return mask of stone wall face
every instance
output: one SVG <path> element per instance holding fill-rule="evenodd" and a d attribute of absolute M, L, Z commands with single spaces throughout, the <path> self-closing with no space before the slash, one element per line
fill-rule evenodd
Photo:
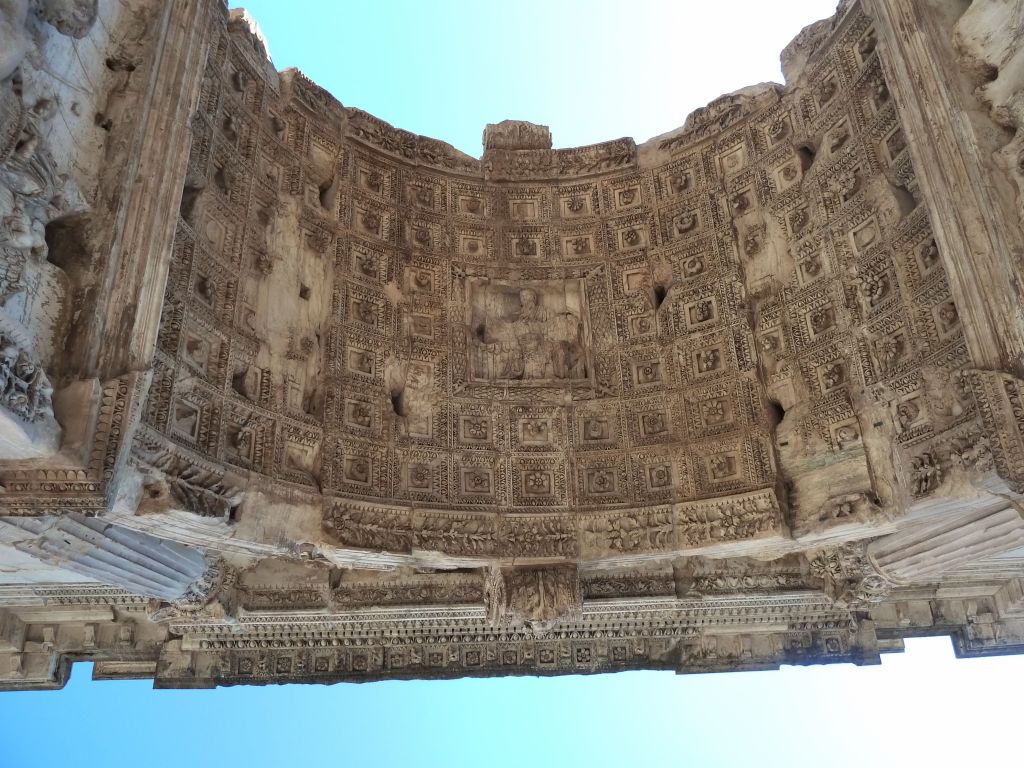
<path fill-rule="evenodd" d="M 835 497 L 887 495 L 886 506 L 907 506 L 908 487 L 874 488 L 868 471 L 872 440 L 878 472 L 894 477 L 892 441 L 918 446 L 951 426 L 939 379 L 971 364 L 902 135 L 878 61 L 876 36 L 863 14 L 851 14 L 814 52 L 814 63 L 789 90 L 768 86 L 724 98 L 693 116 L 685 129 L 639 150 L 628 139 L 579 150 L 551 150 L 549 135 L 537 145 L 518 123 L 491 126 L 480 162 L 344 109 L 296 72 L 276 73 L 224 36 L 209 53 L 189 165 L 189 192 L 178 226 L 144 431 L 143 463 L 181 473 L 201 462 L 218 486 L 277 482 L 316 492 L 329 535 L 350 546 L 405 551 L 415 547 L 461 556 L 602 557 L 613 551 L 661 551 L 786 535 L 786 510 L 797 533 L 820 527 L 822 508 Z M 791 465 L 799 503 L 779 504 L 779 463 Z M 776 445 L 769 400 L 786 414 Z"/>
<path fill-rule="evenodd" d="M 1016 337 L 1024 328 L 1006 296 L 1024 240 L 1013 211 L 1013 149 L 985 145 L 987 116 L 966 84 L 934 84 L 973 109 L 979 138 L 944 175 L 935 154 L 954 144 L 909 85 L 915 47 L 898 42 L 896 18 L 925 0 L 842 4 L 835 18 L 807 27 L 782 54 L 787 84 L 744 88 L 692 113 L 683 127 L 638 147 L 631 139 L 555 151 L 548 128 L 510 120 L 486 127 L 480 160 L 345 107 L 297 71 L 275 72 L 246 16 L 200 0 L 127 14 L 114 4 L 52 3 L 81 22 L 70 36 L 42 0 L 10 15 L 28 53 L 7 65 L 5 114 L 25 115 L 0 168 L 1 191 L 27 222 L 1 242 L 12 285 L 34 301 L 8 301 L 0 450 L 0 553 L 33 558 L 32 576 L 0 586 L 0 606 L 10 631 L 11 687 L 58 685 L 70 655 L 101 659 L 100 676 L 154 675 L 159 686 L 659 668 L 701 672 L 827 661 L 870 663 L 914 631 L 953 633 L 963 654 L 1017 648 L 1024 450 Z M 999 14 L 978 0 L 964 16 L 914 33 L 963 78 L 999 69 L 983 97 L 996 121 L 1015 126 L 1018 38 L 985 36 Z M 109 84 L 77 104 L 95 117 L 48 130 L 36 61 L 59 58 L 66 38 L 97 52 L 80 60 Z M 999 150 L 996 182 L 972 185 L 971 156 Z M 89 194 L 68 203 L 66 165 Z M 1012 190 L 991 215 L 979 196 Z M 34 606 L 53 593 L 69 607 L 62 613 Z M 69 560 L 57 533 L 86 541 Z M 25 185 L 48 168 L 47 194 Z M 59 89 L 49 105 L 77 114 Z M 109 40 L 89 31 L 98 12 Z"/>

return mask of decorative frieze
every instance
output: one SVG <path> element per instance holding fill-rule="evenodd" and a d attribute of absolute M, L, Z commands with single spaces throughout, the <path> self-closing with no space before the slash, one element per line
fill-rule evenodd
<path fill-rule="evenodd" d="M 348 107 L 297 71 L 273 72 L 250 18 L 210 0 L 121 5 L 31 0 L 0 10 L 12 42 L 0 54 L 0 571 L 24 573 L 26 583 L 0 587 L 0 686 L 59 687 L 71 658 L 89 654 L 102 676 L 152 675 L 160 686 L 666 669 L 694 672 L 838 661 L 872 663 L 912 630 L 953 633 L 967 654 L 1024 646 L 1015 550 L 1023 546 L 1024 418 L 1017 291 L 1019 201 L 1002 198 L 1021 179 L 1018 136 L 998 148 L 963 120 L 985 115 L 1016 131 L 1013 25 L 990 30 L 976 3 L 958 21 L 923 12 L 921 0 L 843 2 L 834 20 L 809 26 L 782 55 L 787 84 L 746 87 L 693 112 L 682 127 L 639 147 L 630 138 L 555 150 L 548 127 L 518 120 L 486 126 L 481 160 Z"/>

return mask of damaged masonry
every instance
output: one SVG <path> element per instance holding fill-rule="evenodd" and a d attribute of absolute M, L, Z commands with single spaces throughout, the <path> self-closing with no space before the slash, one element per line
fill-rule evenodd
<path fill-rule="evenodd" d="M 14 0 L 0 4 L 0 519 L 0 689 L 61 688 L 74 661 L 93 660 L 96 678 L 152 678 L 157 687 L 581 673 L 653 668 L 697 673 L 834 662 L 873 663 L 914 635 L 949 634 L 960 656 L 1024 652 L 1024 228 L 1024 36 L 1011 3 L 922 0 L 843 0 L 834 17 L 809 26 L 781 53 L 786 83 L 745 87 L 691 113 L 682 127 L 640 145 L 629 139 L 555 150 L 548 127 L 512 120 L 485 126 L 480 160 L 346 106 L 295 70 L 277 72 L 250 17 L 215 0 Z"/>

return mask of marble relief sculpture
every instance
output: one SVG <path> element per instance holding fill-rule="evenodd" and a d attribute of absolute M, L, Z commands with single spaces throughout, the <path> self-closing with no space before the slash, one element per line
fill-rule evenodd
<path fill-rule="evenodd" d="M 834 17 L 807 26 L 781 54 L 786 83 L 743 87 L 691 113 L 682 126 L 639 146 L 630 138 L 555 150 L 549 128 L 513 119 L 485 126 L 480 159 L 345 106 L 296 70 L 275 71 L 253 19 L 214 0 L 120 3 L 113 0 L 0 0 L 0 688 L 60 688 L 74 659 L 92 659 L 99 678 L 146 677 L 165 687 L 671 669 L 683 673 L 837 662 L 871 664 L 915 634 L 949 634 L 960 656 L 1024 650 L 1024 339 L 1017 254 L 1022 252 L 1021 34 L 1013 4 L 977 0 L 954 9 L 932 0 L 842 0 Z"/>
<path fill-rule="evenodd" d="M 478 294 L 470 308 L 471 347 L 474 357 L 473 368 L 475 379 L 488 380 L 529 381 L 579 379 L 587 377 L 582 318 L 582 292 L 579 283 L 525 287 L 521 285 L 493 285 L 487 284 L 478 285 Z"/>

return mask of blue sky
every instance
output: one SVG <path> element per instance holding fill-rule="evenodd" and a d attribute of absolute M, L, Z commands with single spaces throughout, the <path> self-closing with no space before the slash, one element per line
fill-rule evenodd
<path fill-rule="evenodd" d="M 837 0 L 788 0 L 784 3 L 744 0 L 697 2 L 690 0 L 587 0 L 520 0 L 498 3 L 462 0 L 344 2 L 255 0 L 230 4 L 248 9 L 264 31 L 277 69 L 296 66 L 348 106 L 361 108 L 402 128 L 447 141 L 465 152 L 479 157 L 483 125 L 505 119 L 523 119 L 552 126 L 555 146 L 576 146 L 628 136 L 640 141 L 681 126 L 687 113 L 732 90 L 767 80 L 781 81 L 779 52 L 806 24 L 833 14 Z"/>
<path fill-rule="evenodd" d="M 0 694 L 0 765 L 4 768 L 75 766 L 166 768 L 204 768 L 208 766 L 421 766 L 431 768 L 539 766 L 748 768 L 861 768 L 1019 765 L 1019 688 L 1024 676 L 1024 657 L 955 660 L 946 638 L 910 640 L 907 654 L 885 656 L 882 666 L 785 668 L 780 671 L 679 676 L 666 672 L 637 672 L 581 677 L 396 682 L 327 686 L 300 685 L 219 689 L 212 691 L 154 691 L 147 681 L 91 682 L 88 665 L 79 665 L 64 691 Z"/>
<path fill-rule="evenodd" d="M 201 768 L 205 766 L 518 766 L 522 765 L 760 767 L 1016 765 L 1014 754 L 1024 657 L 954 660 L 947 638 L 909 641 L 907 654 L 886 656 L 881 667 L 830 666 L 704 676 L 649 672 L 583 677 L 394 682 L 357 685 L 238 688 L 209 691 L 152 691 L 150 682 L 91 682 L 89 665 L 80 664 L 64 692 L 0 694 L 0 768 L 71 766 Z M 348 105 L 362 108 L 401 127 L 445 140 L 478 157 L 483 125 L 511 117 L 551 125 L 556 146 L 580 145 L 629 135 L 641 141 L 679 126 L 688 112 L 727 91 L 765 80 L 779 80 L 778 54 L 801 27 L 832 12 L 836 0 L 796 2 L 566 2 L 315 2 L 256 0 L 246 3 L 266 34 L 277 67 L 297 66 Z"/>

